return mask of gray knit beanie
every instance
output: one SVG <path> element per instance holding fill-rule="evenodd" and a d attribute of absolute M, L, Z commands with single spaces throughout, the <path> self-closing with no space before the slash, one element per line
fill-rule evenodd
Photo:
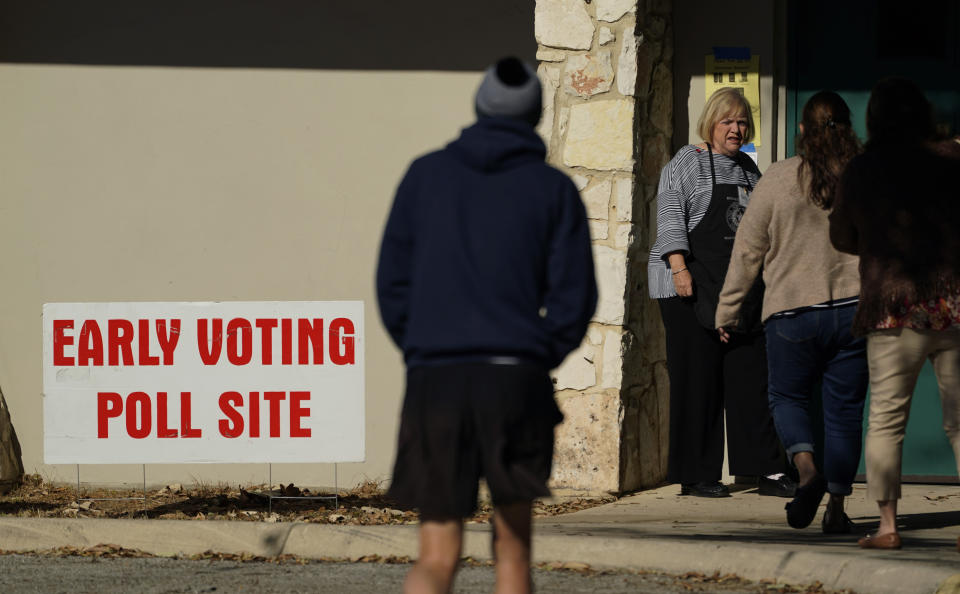
<path fill-rule="evenodd" d="M 533 68 L 515 57 L 508 57 L 502 59 L 487 69 L 476 95 L 475 104 L 477 115 L 481 117 L 502 117 L 518 119 L 535 126 L 539 122 L 542 109 L 542 92 L 540 82 Z"/>

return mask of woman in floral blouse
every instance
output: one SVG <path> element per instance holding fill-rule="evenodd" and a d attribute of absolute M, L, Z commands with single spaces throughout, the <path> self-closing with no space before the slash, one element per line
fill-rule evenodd
<path fill-rule="evenodd" d="M 960 145 L 952 141 L 937 142 L 932 107 L 917 86 L 905 79 L 885 79 L 875 85 L 867 108 L 868 141 L 865 152 L 850 163 L 842 179 L 830 221 L 831 242 L 838 250 L 860 255 L 861 295 L 853 326 L 854 333 L 866 335 L 871 389 L 871 398 L 866 448 L 868 496 L 878 502 L 881 517 L 877 534 L 859 539 L 862 548 L 900 549 L 901 543 L 896 524 L 897 501 L 900 497 L 902 447 L 913 391 L 924 361 L 931 360 L 939 384 L 945 431 L 960 462 L 960 231 L 960 193 L 957 175 L 960 170 Z"/>

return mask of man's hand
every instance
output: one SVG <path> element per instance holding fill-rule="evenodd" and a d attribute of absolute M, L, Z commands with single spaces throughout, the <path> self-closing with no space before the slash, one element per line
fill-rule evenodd
<path fill-rule="evenodd" d="M 677 294 L 681 297 L 691 297 L 693 294 L 693 280 L 692 276 L 688 270 L 684 270 L 672 274 L 673 281 Z"/>
<path fill-rule="evenodd" d="M 731 337 L 727 330 L 722 327 L 716 329 L 719 335 L 720 340 L 724 343 L 728 343 Z"/>

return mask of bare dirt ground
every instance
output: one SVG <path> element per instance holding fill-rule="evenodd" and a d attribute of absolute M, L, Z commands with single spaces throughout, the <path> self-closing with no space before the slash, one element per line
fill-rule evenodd
<path fill-rule="evenodd" d="M 396 509 L 379 484 L 374 482 L 363 483 L 350 490 L 340 492 L 335 503 L 332 493 L 318 493 L 289 484 L 274 485 L 271 490 L 267 485 L 231 486 L 188 485 L 174 484 L 146 492 L 146 502 L 140 489 L 115 490 L 83 487 L 79 495 L 75 485 L 45 483 L 39 475 L 27 475 L 22 485 L 5 496 L 0 496 L 0 515 L 27 517 L 69 517 L 183 519 L 275 522 L 284 521 L 362 525 L 417 523 L 417 512 Z M 614 501 L 613 496 L 594 498 L 577 498 L 548 503 L 537 501 L 534 505 L 534 515 L 549 516 L 573 512 Z M 488 503 L 482 503 L 476 513 L 468 522 L 488 523 L 493 511 Z M 276 499 L 276 497 L 319 497 L 326 499 Z"/>

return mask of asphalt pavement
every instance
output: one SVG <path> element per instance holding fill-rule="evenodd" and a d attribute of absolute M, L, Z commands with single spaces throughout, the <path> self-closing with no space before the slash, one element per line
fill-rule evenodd
<path fill-rule="evenodd" d="M 855 539 L 876 529 L 878 518 L 875 503 L 866 501 L 864 485 L 856 485 L 846 510 L 856 526 L 852 535 L 825 536 L 820 529 L 820 514 L 810 527 L 798 531 L 787 526 L 783 509 L 785 499 L 759 496 L 754 488 L 737 490 L 730 499 L 709 499 L 678 496 L 680 486 L 672 485 L 624 497 L 612 503 L 565 515 L 536 519 L 533 560 L 584 563 L 598 569 L 611 568 L 665 572 L 733 573 L 750 580 L 773 579 L 790 584 L 807 584 L 818 580 L 828 589 L 848 589 L 861 593 L 960 593 L 960 552 L 956 549 L 960 530 L 960 486 L 905 485 L 898 521 L 904 546 L 900 551 L 860 550 Z M 191 555 L 210 550 L 225 553 L 271 556 L 291 554 L 309 558 L 355 559 L 369 555 L 417 556 L 417 526 L 350 526 L 292 523 L 264 523 L 220 521 L 15 518 L 0 518 L 0 550 L 13 551 L 48 549 L 64 546 L 85 547 L 108 543 L 164 556 Z M 490 527 L 484 524 L 468 524 L 463 555 L 482 561 L 490 558 Z"/>
<path fill-rule="evenodd" d="M 408 564 L 322 562 L 318 563 L 274 563 L 219 560 L 192 560 L 165 558 L 107 558 L 0 555 L 0 592 L 15 594 L 128 594 L 194 594 L 216 592 L 253 592 L 257 594 L 360 594 L 401 592 L 405 577 L 410 568 Z M 534 591 L 555 594 L 771 594 L 766 584 L 728 578 L 708 579 L 693 575 L 679 576 L 621 571 L 561 571 L 535 568 L 532 572 Z M 494 591 L 495 572 L 493 567 L 467 564 L 457 572 L 453 590 L 457 594 L 487 594 Z"/>

